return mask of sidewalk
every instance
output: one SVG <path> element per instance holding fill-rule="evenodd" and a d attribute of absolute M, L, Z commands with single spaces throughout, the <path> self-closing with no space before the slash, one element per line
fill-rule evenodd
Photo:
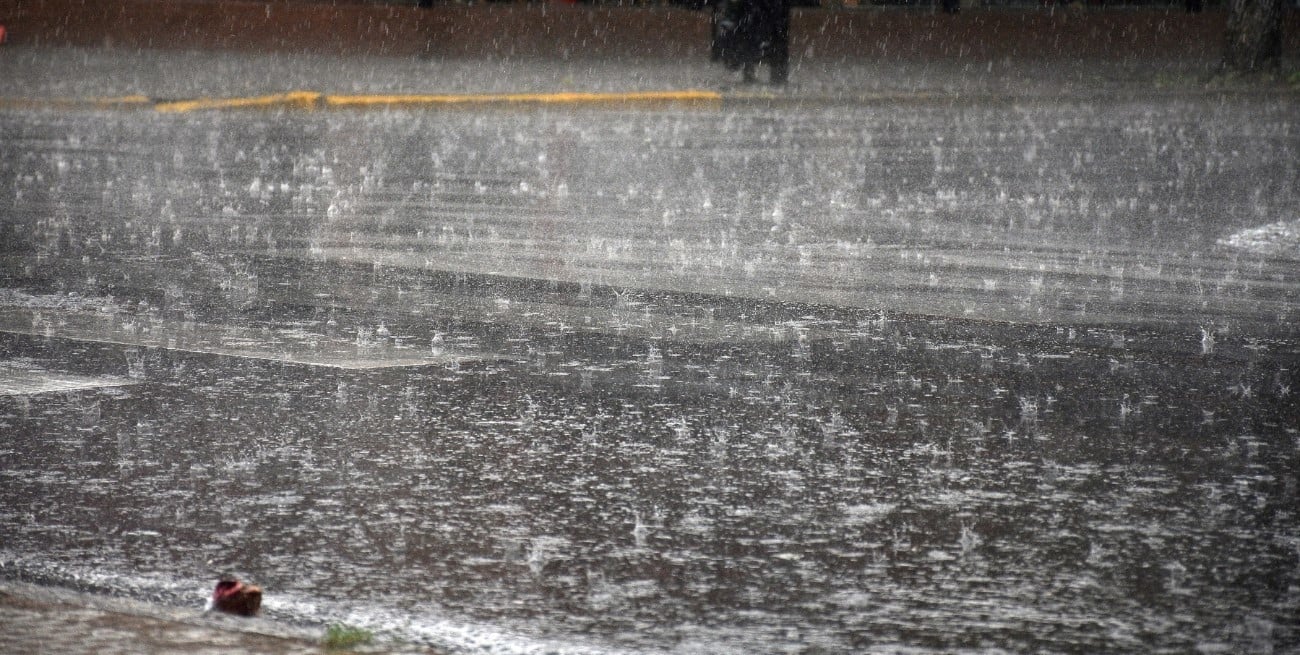
<path fill-rule="evenodd" d="M 0 580 L 0 621 L 5 627 L 0 633 L 0 652 L 13 653 L 124 655 L 182 654 L 193 655 L 228 655 L 232 653 L 261 653 L 283 655 L 304 655 L 339 651 L 322 646 L 321 635 L 305 629 L 293 629 L 270 621 L 201 614 L 197 609 L 170 609 L 126 599 L 102 597 Z M 392 649 L 381 645 L 358 649 L 370 653 L 431 653 L 423 649 Z"/>
<path fill-rule="evenodd" d="M 66 45 L 363 55 L 432 56 L 443 58 L 541 58 L 565 60 L 648 59 L 687 61 L 708 56 L 709 12 L 665 6 L 622 7 L 541 3 L 439 3 L 428 9 L 388 3 L 219 0 L 189 0 L 161 3 L 151 0 L 0 0 L 0 22 L 6 25 L 12 45 Z M 1043 60 L 1204 59 L 1221 55 L 1226 14 L 1222 9 L 1189 14 L 1178 4 L 1165 7 L 1088 9 L 1080 7 L 966 8 L 958 15 L 941 14 L 928 7 L 797 8 L 792 12 L 791 53 L 796 58 L 832 61 Z M 1297 53 L 1299 12 L 1285 12 L 1284 53 Z"/>

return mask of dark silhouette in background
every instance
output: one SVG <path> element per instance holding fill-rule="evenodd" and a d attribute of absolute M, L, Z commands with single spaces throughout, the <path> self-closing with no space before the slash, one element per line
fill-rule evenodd
<path fill-rule="evenodd" d="M 790 0 L 716 0 L 713 11 L 711 55 L 732 70 L 741 69 L 744 82 L 751 83 L 756 80 L 756 68 L 760 63 L 768 65 L 771 84 L 784 84 L 788 81 L 790 8 Z"/>

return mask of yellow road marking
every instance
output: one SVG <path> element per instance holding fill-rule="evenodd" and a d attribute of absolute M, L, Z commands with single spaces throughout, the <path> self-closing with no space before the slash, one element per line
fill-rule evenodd
<path fill-rule="evenodd" d="M 93 99 L 92 102 L 96 107 L 113 107 L 127 105 L 142 105 L 149 104 L 153 101 L 146 96 L 137 94 L 117 97 L 102 97 Z"/>
<path fill-rule="evenodd" d="M 167 113 L 178 113 L 202 110 L 238 108 L 263 108 L 282 107 L 313 108 L 317 106 L 322 96 L 320 92 L 306 91 L 293 91 L 287 93 L 250 97 L 218 98 L 203 98 L 191 100 L 161 102 L 155 105 L 155 111 Z"/>
<path fill-rule="evenodd" d="M 302 90 L 258 96 L 155 101 L 142 95 L 77 99 L 73 98 L 48 98 L 44 99 L 0 98 L 0 107 L 75 109 L 79 108 L 152 107 L 161 113 L 181 113 L 207 110 L 277 108 L 281 107 L 302 109 L 337 108 L 503 105 L 602 105 L 647 104 L 720 106 L 725 97 L 717 91 L 695 90 L 626 92 L 566 92 L 544 93 L 456 94 L 328 94 Z"/>

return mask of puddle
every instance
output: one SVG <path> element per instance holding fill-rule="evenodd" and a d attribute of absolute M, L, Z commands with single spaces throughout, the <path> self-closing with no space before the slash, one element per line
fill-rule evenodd
<path fill-rule="evenodd" d="M 138 381 L 114 377 L 93 377 L 53 373 L 13 365 L 13 362 L 0 361 L 0 395 L 9 395 L 13 396 L 125 386 L 134 384 Z"/>

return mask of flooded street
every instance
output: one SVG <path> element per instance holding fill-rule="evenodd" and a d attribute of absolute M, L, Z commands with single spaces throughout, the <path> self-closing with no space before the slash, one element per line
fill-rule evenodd
<path fill-rule="evenodd" d="M 234 572 L 265 587 L 268 618 L 306 626 L 338 621 L 452 652 L 528 653 L 1151 652 L 1287 652 L 1300 646 L 1300 204 L 1300 116 L 1291 97 L 1201 94 L 1133 100 L 1063 99 L 690 109 L 195 113 L 2 111 L 0 122 L 0 577 L 198 608 L 218 573 Z"/>

